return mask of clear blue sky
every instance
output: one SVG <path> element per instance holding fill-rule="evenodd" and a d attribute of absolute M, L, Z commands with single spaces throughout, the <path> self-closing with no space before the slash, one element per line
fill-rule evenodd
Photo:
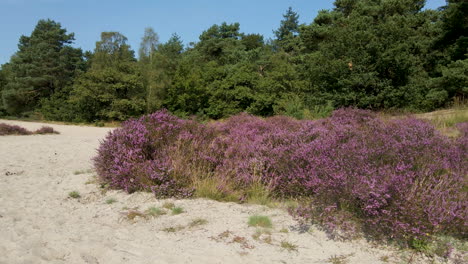
<path fill-rule="evenodd" d="M 315 1 L 311 0 L 238 0 L 234 1 L 206 0 L 189 1 L 184 0 L 58 0 L 0 0 L 0 64 L 6 63 L 16 50 L 20 35 L 30 35 L 38 20 L 49 18 L 58 22 L 70 32 L 74 32 L 76 40 L 74 46 L 80 47 L 84 50 L 92 50 L 102 31 L 117 31 L 123 34 L 128 38 L 128 42 L 134 50 L 137 50 L 145 27 L 153 27 L 158 34 L 162 42 L 166 41 L 173 33 L 177 33 L 186 44 L 193 41 L 198 41 L 198 36 L 211 25 L 221 23 L 225 21 L 229 23 L 239 22 L 241 26 L 241 31 L 248 33 L 259 33 L 268 38 L 272 37 L 272 31 L 278 27 L 283 14 L 290 5 L 300 16 L 300 23 L 310 23 L 320 9 L 332 9 L 334 0 Z M 445 0 L 427 0 L 427 8 L 436 8 L 445 4 Z"/>

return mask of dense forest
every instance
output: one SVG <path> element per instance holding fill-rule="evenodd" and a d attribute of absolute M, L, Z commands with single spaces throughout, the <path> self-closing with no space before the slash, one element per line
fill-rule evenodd
<path fill-rule="evenodd" d="M 0 70 L 0 115 L 24 117 L 38 114 L 48 120 L 83 122 L 123 120 L 164 108 L 182 117 L 196 115 L 202 118 L 219 119 L 241 112 L 264 116 L 283 114 L 299 118 L 314 118 L 322 116 L 337 108 L 350 106 L 376 110 L 399 109 L 414 111 L 427 111 L 450 105 L 455 100 L 465 100 L 468 93 L 468 2 L 464 0 L 448 0 L 446 5 L 437 10 L 424 9 L 424 0 L 336 0 L 333 10 L 321 10 L 311 24 L 301 24 L 297 13 L 291 7 L 284 13 L 278 29 L 274 30 L 275 39 L 265 39 L 261 34 L 246 34 L 241 32 L 239 23 L 214 25 L 202 32 L 197 42 L 184 47 L 181 38 L 175 34 L 165 43 L 160 43 L 157 33 L 151 28 L 145 29 L 137 55 L 127 43 L 127 38 L 118 32 L 103 32 L 93 52 L 73 47 L 74 36 L 54 20 L 40 20 L 30 36 L 23 36 L 19 39 L 18 50 Z"/>

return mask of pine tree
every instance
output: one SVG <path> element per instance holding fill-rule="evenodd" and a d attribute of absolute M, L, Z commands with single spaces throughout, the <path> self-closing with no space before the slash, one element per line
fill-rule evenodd
<path fill-rule="evenodd" d="M 13 55 L 9 64 L 9 73 L 6 79 L 7 83 L 2 90 L 2 97 L 5 108 L 9 114 L 17 115 L 23 112 L 33 110 L 37 108 L 41 100 L 49 98 L 71 84 L 76 73 L 83 66 L 82 53 L 81 49 L 77 49 L 70 46 L 75 38 L 73 33 L 67 34 L 66 30 L 61 27 L 60 23 L 50 20 L 40 20 L 30 36 L 21 36 L 18 46 L 19 50 Z"/>

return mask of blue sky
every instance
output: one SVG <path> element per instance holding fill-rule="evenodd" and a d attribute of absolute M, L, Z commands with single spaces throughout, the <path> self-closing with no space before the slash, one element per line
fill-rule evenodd
<path fill-rule="evenodd" d="M 80 47 L 84 50 L 92 50 L 102 31 L 117 31 L 125 35 L 133 49 L 137 50 L 145 27 L 153 27 L 158 34 L 162 42 L 166 41 L 173 33 L 177 33 L 186 44 L 193 41 L 197 41 L 200 34 L 213 24 L 239 22 L 241 26 L 241 31 L 248 33 L 259 33 L 268 38 L 273 36 L 272 31 L 278 27 L 283 14 L 290 5 L 299 14 L 301 23 L 310 23 L 320 9 L 329 9 L 333 7 L 333 0 L 316 1 L 308 0 L 238 0 L 234 1 L 204 0 L 190 1 L 184 0 L 64 0 L 0 0 L 0 31 L 2 38 L 0 42 L 0 64 L 6 63 L 16 50 L 20 35 L 30 35 L 39 19 L 49 18 L 61 23 L 69 32 L 74 32 L 76 40 L 74 46 Z M 445 0 L 427 0 L 427 8 L 436 8 L 445 4 Z"/>

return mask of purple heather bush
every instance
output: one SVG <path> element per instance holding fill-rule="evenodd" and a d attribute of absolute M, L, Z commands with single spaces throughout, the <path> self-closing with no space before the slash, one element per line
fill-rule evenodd
<path fill-rule="evenodd" d="M 42 127 L 38 129 L 33 133 L 36 134 L 59 134 L 59 132 L 55 131 L 52 127 L 46 126 L 42 126 Z"/>
<path fill-rule="evenodd" d="M 468 219 L 468 196 L 466 190 L 468 131 L 468 123 L 458 124 L 461 135 L 458 139 L 451 139 L 441 134 L 429 123 L 418 119 L 381 120 L 372 112 L 354 109 L 336 110 L 329 118 L 315 121 L 299 121 L 291 118 L 279 116 L 264 119 L 241 113 L 224 121 L 203 124 L 190 120 L 179 119 L 166 111 L 162 111 L 123 123 L 122 127 L 111 132 L 102 143 L 94 160 L 100 179 L 114 187 L 131 192 L 139 190 L 153 191 L 159 197 L 169 196 L 184 197 L 192 195 L 197 181 L 204 177 L 214 177 L 220 185 L 216 188 L 239 195 L 239 200 L 244 199 L 249 188 L 257 183 L 265 187 L 273 198 L 298 198 L 310 200 L 296 210 L 295 214 L 306 219 L 320 219 L 321 224 L 328 229 L 334 229 L 338 225 L 349 230 L 356 230 L 348 219 L 355 219 L 365 231 L 403 239 L 423 238 L 436 233 L 447 233 L 466 236 Z"/>
<path fill-rule="evenodd" d="M 43 126 L 39 129 L 33 132 L 30 131 L 22 127 L 15 125 L 11 125 L 3 123 L 0 123 L 0 136 L 5 135 L 22 135 L 43 134 L 60 134 L 51 127 L 47 126 Z"/>
<path fill-rule="evenodd" d="M 29 135 L 33 133 L 22 127 L 15 125 L 11 125 L 3 123 L 0 123 L 0 136 L 7 135 Z"/>

